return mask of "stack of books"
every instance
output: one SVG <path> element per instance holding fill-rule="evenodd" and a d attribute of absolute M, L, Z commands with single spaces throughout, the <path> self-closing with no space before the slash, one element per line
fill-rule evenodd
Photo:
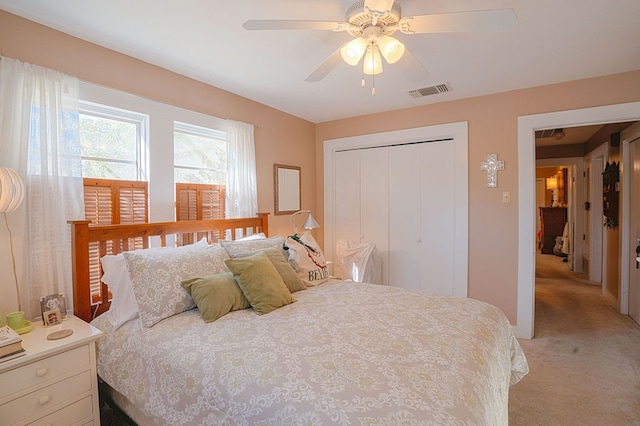
<path fill-rule="evenodd" d="M 22 340 L 16 332 L 8 326 L 4 326 L 0 327 L 0 363 L 25 355 L 25 351 L 22 345 Z"/>

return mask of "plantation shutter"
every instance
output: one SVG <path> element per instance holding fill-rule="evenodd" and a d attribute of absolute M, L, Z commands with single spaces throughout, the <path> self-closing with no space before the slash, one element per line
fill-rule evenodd
<path fill-rule="evenodd" d="M 148 222 L 148 182 L 85 178 L 84 185 L 85 219 L 91 221 L 90 226 L 117 224 L 144 223 Z M 111 296 L 100 281 L 101 271 L 100 258 L 105 255 L 114 253 L 114 248 L 110 244 L 91 243 L 89 248 L 90 290 L 93 303 L 97 303 L 105 300 L 110 300 Z M 142 248 L 142 239 L 124 241 L 122 247 L 117 251 Z"/>
<path fill-rule="evenodd" d="M 197 186 L 196 184 L 192 184 L 176 183 L 176 221 L 189 220 L 198 220 Z"/>
<path fill-rule="evenodd" d="M 84 178 L 84 193 L 85 219 L 91 221 L 91 225 L 108 225 L 114 223 L 114 208 L 112 199 L 113 189 L 112 181 L 100 179 L 94 179 Z"/>
<path fill-rule="evenodd" d="M 225 185 L 219 185 L 182 183 L 176 183 L 176 220 L 203 220 L 224 219 L 225 205 Z M 220 237 L 219 232 L 213 233 L 199 233 L 195 238 L 200 239 L 206 236 L 210 243 L 216 242 Z M 193 244 L 196 240 L 193 235 L 185 234 L 180 237 L 180 245 Z"/>
<path fill-rule="evenodd" d="M 202 202 L 201 215 L 201 219 L 223 219 L 225 210 L 225 186 L 221 185 L 209 185 L 208 187 L 204 187 L 200 189 Z"/>
<path fill-rule="evenodd" d="M 225 185 L 219 185 L 182 183 L 176 183 L 176 220 L 202 220 L 223 219 L 225 208 Z"/>

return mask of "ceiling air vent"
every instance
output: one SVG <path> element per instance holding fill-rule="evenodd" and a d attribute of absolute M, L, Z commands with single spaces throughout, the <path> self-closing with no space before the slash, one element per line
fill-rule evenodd
<path fill-rule="evenodd" d="M 446 92 L 450 92 L 452 90 L 449 83 L 440 84 L 428 87 L 412 90 L 407 92 L 410 96 L 414 98 L 418 98 L 426 96 L 433 95 Z"/>

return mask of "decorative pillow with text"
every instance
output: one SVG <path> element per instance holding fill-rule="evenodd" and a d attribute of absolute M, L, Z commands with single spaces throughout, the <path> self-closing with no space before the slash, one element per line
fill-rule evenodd
<path fill-rule="evenodd" d="M 287 238 L 285 245 L 288 249 L 289 254 L 288 257 L 289 262 L 294 268 L 304 283 L 308 286 L 315 286 L 328 281 L 329 275 L 326 261 L 324 255 L 317 242 L 309 232 L 305 232 L 300 236 L 294 235 Z"/>

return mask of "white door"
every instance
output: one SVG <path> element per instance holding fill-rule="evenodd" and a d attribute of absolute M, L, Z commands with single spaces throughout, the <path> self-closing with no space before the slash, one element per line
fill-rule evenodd
<path fill-rule="evenodd" d="M 389 212 L 388 147 L 379 147 L 360 150 L 360 168 L 361 172 L 360 179 L 360 242 L 374 243 L 382 261 L 381 284 L 388 285 L 389 249 Z"/>
<path fill-rule="evenodd" d="M 435 141 L 392 147 L 389 152 L 389 174 L 390 262 L 389 281 L 390 285 L 442 294 L 453 295 L 454 251 L 455 189 L 454 176 L 454 150 L 452 141 Z"/>
<path fill-rule="evenodd" d="M 640 254 L 636 254 L 636 248 L 640 246 L 640 140 L 636 140 L 630 143 L 630 162 L 633 175 L 632 174 L 630 192 L 631 196 L 630 201 L 630 253 L 631 259 L 630 263 L 629 286 L 629 314 L 636 322 L 640 324 L 640 269 L 636 259 Z"/>
<path fill-rule="evenodd" d="M 389 285 L 411 289 L 421 290 L 421 244 L 422 240 L 421 227 L 421 170 L 420 145 L 415 144 L 395 147 L 389 152 L 389 213 L 390 220 L 389 263 Z"/>
<path fill-rule="evenodd" d="M 382 259 L 381 284 L 388 284 L 388 220 L 388 148 L 382 147 L 337 152 L 335 158 L 336 170 L 335 189 L 336 199 L 335 204 L 336 208 L 335 241 L 342 239 L 350 240 L 356 243 L 365 242 L 373 242 Z M 338 276 L 345 276 L 340 265 L 336 263 L 334 267 L 334 273 Z"/>
<path fill-rule="evenodd" d="M 374 242 L 383 257 L 383 281 L 391 285 L 415 288 L 463 297 L 467 296 L 468 284 L 468 124 L 461 122 L 350 137 L 324 141 L 325 225 L 325 253 L 328 259 L 334 260 L 336 241 L 342 238 Z M 401 147 L 411 154 L 390 154 Z M 431 281 L 428 286 L 423 283 L 425 279 Z"/>
<path fill-rule="evenodd" d="M 338 239 L 346 239 L 360 242 L 360 153 L 357 149 L 335 153 L 335 195 L 336 203 L 335 212 L 336 218 L 334 232 L 336 243 Z"/>

